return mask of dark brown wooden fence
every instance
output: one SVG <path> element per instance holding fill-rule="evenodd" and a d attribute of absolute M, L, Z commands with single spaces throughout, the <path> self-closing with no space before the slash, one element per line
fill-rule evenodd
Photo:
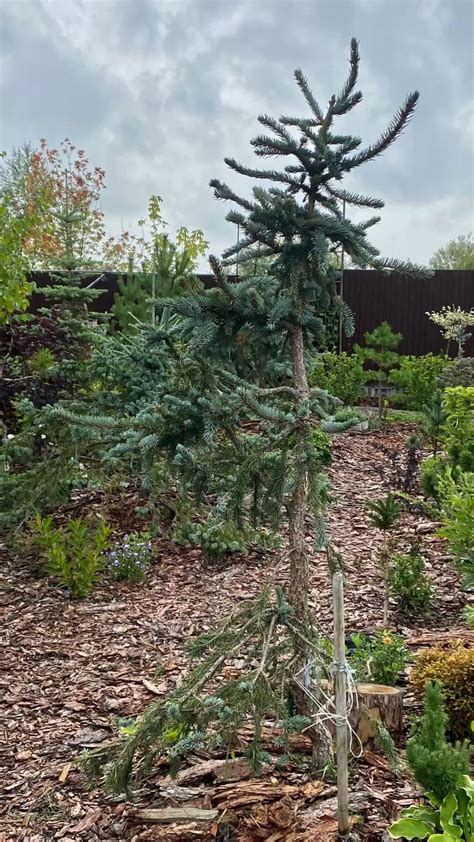
<path fill-rule="evenodd" d="M 438 328 L 425 315 L 427 311 L 439 311 L 443 305 L 455 305 L 467 310 L 474 305 L 474 271 L 437 271 L 428 279 L 410 279 L 396 274 L 388 276 L 372 270 L 346 270 L 344 274 L 343 297 L 354 313 L 356 329 L 354 337 L 344 341 L 343 348 L 349 351 L 354 342 L 363 342 L 364 333 L 371 330 L 385 320 L 404 337 L 399 350 L 405 354 L 421 355 L 429 352 L 438 353 L 445 350 L 445 343 Z M 103 291 L 93 304 L 93 309 L 98 312 L 108 312 L 112 306 L 117 288 L 117 275 L 106 271 L 95 287 Z M 51 282 L 48 273 L 33 273 L 32 278 L 37 286 L 37 292 L 33 293 L 31 309 L 36 310 L 44 301 L 40 289 Z M 206 287 L 213 286 L 213 275 L 199 275 Z M 474 356 L 474 338 L 466 346 L 466 354 Z M 86 276 L 85 285 L 99 277 L 100 272 Z"/>
<path fill-rule="evenodd" d="M 344 274 L 343 297 L 354 313 L 355 319 L 355 335 L 344 342 L 343 347 L 348 351 L 355 342 L 363 342 L 365 332 L 370 331 L 383 321 L 387 321 L 396 332 L 400 332 L 404 336 L 399 348 L 402 354 L 422 355 L 429 352 L 438 353 L 445 350 L 446 346 L 438 327 L 427 318 L 426 312 L 439 311 L 443 305 L 454 305 L 468 311 L 474 304 L 474 270 L 436 271 L 429 279 L 413 279 L 398 275 L 387 276 L 373 270 L 347 270 Z M 466 345 L 466 354 L 474 356 L 474 337 Z"/>

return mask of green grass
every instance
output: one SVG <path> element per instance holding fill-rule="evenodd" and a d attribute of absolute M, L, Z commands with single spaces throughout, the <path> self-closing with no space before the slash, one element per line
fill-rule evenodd
<path fill-rule="evenodd" d="M 389 423 L 397 423 L 401 422 L 412 423 L 421 423 L 424 417 L 422 412 L 418 411 L 399 409 L 389 409 L 387 413 L 386 420 Z"/>

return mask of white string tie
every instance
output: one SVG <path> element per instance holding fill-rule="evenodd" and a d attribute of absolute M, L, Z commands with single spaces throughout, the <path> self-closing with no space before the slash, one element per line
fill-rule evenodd
<path fill-rule="evenodd" d="M 303 732 L 315 726 L 324 732 L 328 737 L 333 738 L 328 726 L 331 722 L 335 726 L 345 724 L 349 732 L 349 751 L 356 758 L 362 757 L 363 745 L 358 735 L 350 723 L 350 715 L 358 700 L 357 690 L 354 671 L 349 665 L 333 661 L 329 670 L 332 681 L 327 682 L 327 689 L 323 685 L 324 662 L 316 657 L 308 663 L 294 675 L 294 680 L 311 701 L 314 707 L 313 722 Z M 344 717 L 339 716 L 335 711 L 335 701 L 332 693 L 334 676 L 338 673 L 344 673 L 346 677 L 346 711 Z M 354 748 L 354 744 L 358 744 L 357 754 Z"/>

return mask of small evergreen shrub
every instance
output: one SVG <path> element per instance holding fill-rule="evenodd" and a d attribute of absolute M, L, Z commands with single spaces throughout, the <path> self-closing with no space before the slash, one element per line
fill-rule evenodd
<path fill-rule="evenodd" d="M 474 650 L 465 648 L 460 641 L 455 641 L 444 647 L 438 646 L 430 648 L 420 653 L 410 675 L 410 681 L 418 697 L 422 699 L 428 683 L 434 681 L 441 681 L 443 688 L 444 706 L 449 722 L 449 732 L 455 737 L 461 739 L 469 735 L 472 720 L 474 720 Z"/>
<path fill-rule="evenodd" d="M 72 519 L 64 527 L 54 528 L 51 516 L 43 518 L 37 514 L 33 524 L 33 540 L 46 564 L 48 572 L 59 580 L 60 584 L 68 589 L 72 597 L 79 598 L 87 596 L 91 591 L 103 566 L 105 552 L 109 545 L 110 528 L 103 522 L 93 525 L 85 519 Z"/>
<path fill-rule="evenodd" d="M 469 752 L 468 743 L 452 745 L 446 741 L 446 732 L 448 717 L 444 708 L 446 701 L 446 688 L 442 689 L 440 681 L 430 681 L 422 686 L 425 701 L 423 718 L 414 727 L 413 734 L 407 743 L 406 754 L 408 763 L 416 781 L 436 804 L 440 804 L 447 795 L 455 789 L 461 775 L 466 775 L 469 770 Z"/>
<path fill-rule="evenodd" d="M 440 386 L 440 379 L 449 368 L 451 364 L 447 356 L 435 355 L 430 353 L 423 356 L 401 356 L 399 362 L 399 368 L 390 372 L 388 380 L 402 390 L 395 398 L 397 404 L 408 410 L 421 410 L 424 404 L 430 401 L 433 394 Z"/>
<path fill-rule="evenodd" d="M 433 591 L 430 579 L 424 572 L 425 564 L 418 542 L 414 542 L 408 554 L 399 554 L 394 557 L 390 573 L 390 587 L 392 594 L 396 596 L 403 611 L 426 612 L 433 600 Z"/>
<path fill-rule="evenodd" d="M 146 535 L 132 534 L 123 536 L 123 540 L 115 544 L 108 553 L 107 560 L 107 567 L 110 574 L 116 581 L 127 580 L 136 583 L 143 581 L 145 577 L 146 571 L 152 560 L 153 555 L 151 544 Z"/>
<path fill-rule="evenodd" d="M 358 680 L 368 680 L 375 683 L 391 686 L 396 684 L 408 660 L 408 654 L 403 638 L 387 630 L 383 630 L 372 637 L 362 633 L 356 633 L 351 636 L 352 650 L 349 660 Z"/>
<path fill-rule="evenodd" d="M 334 352 L 328 352 L 318 356 L 317 360 L 309 379 L 312 386 L 318 387 L 327 391 L 349 405 L 358 403 L 364 393 L 365 376 L 362 364 L 356 355 L 348 355 L 345 351 L 339 354 Z"/>
<path fill-rule="evenodd" d="M 474 357 L 461 357 L 452 361 L 451 365 L 446 368 L 441 377 L 441 382 L 443 387 L 454 387 L 458 386 L 467 387 L 474 387 Z"/>

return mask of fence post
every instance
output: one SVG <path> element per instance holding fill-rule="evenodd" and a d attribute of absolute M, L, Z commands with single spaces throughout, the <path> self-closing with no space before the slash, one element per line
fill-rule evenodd
<path fill-rule="evenodd" d="M 333 592 L 334 634 L 335 688 L 336 734 L 337 785 L 338 819 L 338 830 L 340 834 L 346 834 L 349 830 L 348 777 L 348 741 L 347 708 L 347 676 L 346 667 L 345 644 L 344 602 L 343 591 L 343 572 L 336 572 L 333 577 L 332 587 Z"/>

